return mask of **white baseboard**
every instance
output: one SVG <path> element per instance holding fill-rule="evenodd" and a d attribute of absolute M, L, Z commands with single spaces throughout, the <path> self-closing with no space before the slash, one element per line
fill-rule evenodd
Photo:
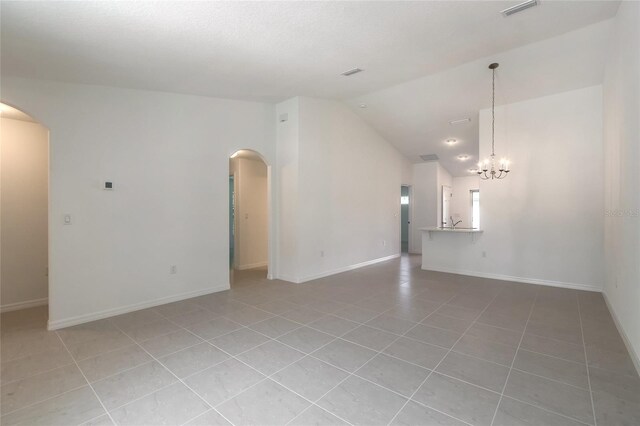
<path fill-rule="evenodd" d="M 426 270 L 463 275 L 500 280 L 548 286 L 566 288 L 589 291 L 602 292 L 602 288 L 600 287 L 584 284 L 572 283 L 539 279 L 535 278 L 510 276 L 509 275 L 497 274 L 455 269 L 444 268 L 432 266 L 424 266 L 423 264 L 422 269 Z"/>
<path fill-rule="evenodd" d="M 640 375 L 640 358 L 639 354 L 635 352 L 634 348 L 629 339 L 627 334 L 620 321 L 616 313 L 605 292 L 603 290 L 603 296 L 608 309 L 611 314 L 617 329 L 622 338 L 624 342 L 631 359 L 639 375 Z"/>
<path fill-rule="evenodd" d="M 255 268 L 268 266 L 268 262 L 264 261 L 265 262 L 259 262 L 251 264 L 239 265 L 234 266 L 234 269 L 238 270 L 242 270 L 253 269 Z"/>
<path fill-rule="evenodd" d="M 190 292 L 183 293 L 171 296 L 155 299 L 148 301 L 124 306 L 101 311 L 53 321 L 48 320 L 48 330 L 55 330 L 110 317 L 152 307 L 208 294 L 230 289 L 229 283 L 217 286 Z"/>
<path fill-rule="evenodd" d="M 47 305 L 48 303 L 48 298 L 44 298 L 40 299 L 36 299 L 20 302 L 11 303 L 0 306 L 0 312 L 4 313 L 5 312 L 15 311 L 18 310 L 35 307 Z"/>
<path fill-rule="evenodd" d="M 294 277 L 282 275 L 279 276 L 279 279 L 286 281 L 297 283 L 302 283 L 313 280 L 360 268 L 382 262 L 394 259 L 400 257 L 400 253 L 396 254 L 371 260 L 338 268 L 320 273 L 303 277 Z"/>

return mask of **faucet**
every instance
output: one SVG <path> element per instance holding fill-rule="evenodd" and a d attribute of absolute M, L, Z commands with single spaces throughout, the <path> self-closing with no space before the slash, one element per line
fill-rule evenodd
<path fill-rule="evenodd" d="M 452 216 L 450 216 L 451 221 L 452 225 L 452 228 L 455 229 L 455 228 L 458 224 L 462 222 L 462 220 L 460 220 L 456 222 L 455 223 Z"/>

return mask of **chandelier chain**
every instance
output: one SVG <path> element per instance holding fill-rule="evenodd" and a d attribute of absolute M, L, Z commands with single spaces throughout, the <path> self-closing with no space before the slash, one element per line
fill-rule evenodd
<path fill-rule="evenodd" d="M 492 71 L 492 157 L 495 156 L 495 68 L 493 68 Z"/>

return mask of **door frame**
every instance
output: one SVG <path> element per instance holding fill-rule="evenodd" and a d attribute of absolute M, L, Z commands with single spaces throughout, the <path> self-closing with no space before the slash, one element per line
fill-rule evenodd
<path fill-rule="evenodd" d="M 413 243 L 414 239 L 413 234 L 413 224 L 414 220 L 413 213 L 414 212 L 413 203 L 414 189 L 412 184 L 406 184 L 402 183 L 400 188 L 407 187 L 409 196 L 408 213 L 408 254 L 415 253 L 417 252 L 413 248 Z M 402 247 L 400 247 L 400 253 L 402 253 Z M 402 237 L 400 234 L 400 245 Z M 400 212 L 400 219 L 401 217 L 401 210 Z M 401 228 L 400 233 L 401 235 Z"/>

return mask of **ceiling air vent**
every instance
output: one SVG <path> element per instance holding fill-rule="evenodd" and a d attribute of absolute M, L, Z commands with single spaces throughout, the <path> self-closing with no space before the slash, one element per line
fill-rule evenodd
<path fill-rule="evenodd" d="M 359 68 L 354 68 L 352 69 L 351 69 L 342 73 L 341 74 L 341 75 L 346 76 L 351 76 L 358 73 L 362 72 L 363 70 Z"/>
<path fill-rule="evenodd" d="M 525 10 L 538 5 L 538 0 L 529 0 L 522 3 L 513 6 L 506 9 L 500 12 L 504 15 L 503 16 L 507 17 Z"/>
<path fill-rule="evenodd" d="M 421 155 L 420 158 L 425 161 L 429 162 L 430 161 L 438 161 L 439 159 L 439 157 L 435 154 L 429 154 L 425 155 Z"/>

